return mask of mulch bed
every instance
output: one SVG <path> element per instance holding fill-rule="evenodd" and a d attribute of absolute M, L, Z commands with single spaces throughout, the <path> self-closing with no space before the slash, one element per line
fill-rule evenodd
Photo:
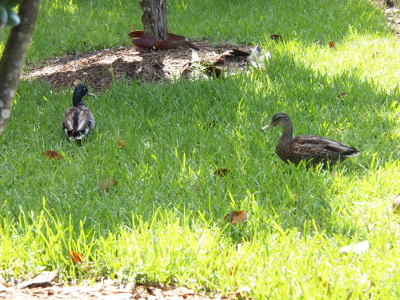
<path fill-rule="evenodd" d="M 55 89 L 63 87 L 73 87 L 78 82 L 84 82 L 90 86 L 92 90 L 104 90 L 109 88 L 112 82 L 124 79 L 128 81 L 140 80 L 152 82 L 157 81 L 172 80 L 179 78 L 184 67 L 190 62 L 192 55 L 192 49 L 186 47 L 182 47 L 175 49 L 156 51 L 144 50 L 139 52 L 132 46 L 115 49 L 107 49 L 87 52 L 74 55 L 67 55 L 42 61 L 35 66 L 25 70 L 24 77 L 31 80 L 40 80 L 48 83 Z M 206 41 L 202 41 L 193 43 L 200 49 L 197 53 L 201 60 L 209 62 L 213 62 L 219 58 L 221 54 L 230 49 L 236 49 L 247 52 L 251 51 L 251 46 L 226 44 L 222 45 L 213 45 Z M 245 57 L 231 60 L 225 60 L 222 65 L 217 67 L 222 68 L 231 74 L 246 68 L 248 61 Z"/>

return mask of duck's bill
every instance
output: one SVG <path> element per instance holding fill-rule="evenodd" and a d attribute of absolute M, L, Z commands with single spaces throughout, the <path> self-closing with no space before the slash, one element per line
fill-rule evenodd
<path fill-rule="evenodd" d="M 96 95 L 91 93 L 87 93 L 88 96 L 92 96 L 96 98 L 98 97 Z"/>
<path fill-rule="evenodd" d="M 269 124 L 265 126 L 260 129 L 264 131 L 265 130 L 267 130 L 273 127 L 273 125 Z"/>

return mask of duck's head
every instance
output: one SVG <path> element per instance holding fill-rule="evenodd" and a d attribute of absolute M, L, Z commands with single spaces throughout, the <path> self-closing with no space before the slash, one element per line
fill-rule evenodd
<path fill-rule="evenodd" d="M 261 130 L 267 130 L 274 127 L 284 127 L 284 128 L 291 124 L 291 123 L 290 119 L 288 115 L 284 113 L 276 113 L 272 118 L 269 124 L 261 128 Z"/>
<path fill-rule="evenodd" d="M 77 87 L 76 85 L 73 96 L 73 100 L 74 104 L 78 104 L 78 103 L 82 102 L 82 98 L 87 95 L 87 96 L 91 96 L 96 97 L 94 94 L 90 93 L 89 92 L 86 86 L 82 85 L 78 85 Z"/>

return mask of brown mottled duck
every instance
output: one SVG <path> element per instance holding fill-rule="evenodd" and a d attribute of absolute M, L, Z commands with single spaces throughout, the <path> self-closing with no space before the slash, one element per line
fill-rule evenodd
<path fill-rule="evenodd" d="M 284 113 L 277 113 L 272 118 L 271 122 L 262 128 L 262 130 L 267 130 L 274 127 L 283 127 L 283 132 L 276 146 L 276 152 L 283 161 L 287 163 L 291 162 L 296 165 L 302 161 L 306 161 L 308 165 L 314 166 L 322 162 L 326 166 L 328 162 L 331 166 L 338 162 L 343 161 L 349 157 L 359 156 L 360 152 L 354 148 L 345 145 L 341 143 L 318 136 L 312 135 L 300 135 L 294 138 L 293 137 L 293 126 L 289 117 L 289 116 Z"/>

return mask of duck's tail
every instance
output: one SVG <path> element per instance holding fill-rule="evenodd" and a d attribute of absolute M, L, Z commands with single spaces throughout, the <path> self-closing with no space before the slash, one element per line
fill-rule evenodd
<path fill-rule="evenodd" d="M 77 140 L 81 140 L 87 135 L 88 131 L 89 130 L 81 130 L 79 131 L 67 131 L 65 132 L 68 139 L 71 140 L 75 141 Z"/>
<path fill-rule="evenodd" d="M 354 157 L 359 155 L 360 153 L 361 152 L 355 149 L 356 148 L 352 148 L 348 147 L 350 148 L 346 151 L 340 154 L 347 157 Z"/>

